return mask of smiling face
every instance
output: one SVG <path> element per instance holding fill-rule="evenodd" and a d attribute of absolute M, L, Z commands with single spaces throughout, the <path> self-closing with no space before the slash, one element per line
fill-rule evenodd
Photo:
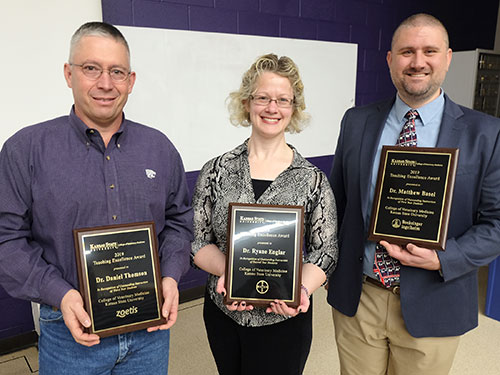
<path fill-rule="evenodd" d="M 438 97 L 440 93 L 440 88 L 445 78 L 451 60 L 452 52 L 448 47 L 443 29 L 437 26 L 419 26 L 415 27 L 404 27 L 398 30 L 394 38 L 393 45 L 387 56 L 387 60 L 392 80 L 398 91 L 400 98 L 408 105 L 413 108 L 418 108 Z"/>
<path fill-rule="evenodd" d="M 246 104 L 246 108 L 248 112 L 252 126 L 252 135 L 258 135 L 268 138 L 272 138 L 278 136 L 283 136 L 286 128 L 290 122 L 294 110 L 293 106 L 288 108 L 278 107 L 274 100 L 267 105 L 259 105 L 250 99 Z M 288 78 L 279 75 L 271 72 L 265 72 L 260 75 L 256 82 L 256 87 L 253 93 L 253 97 L 260 96 L 266 96 L 272 99 L 278 99 L 283 98 L 291 100 L 294 96 L 292 87 Z"/>
<path fill-rule="evenodd" d="M 74 98 L 75 110 L 76 115 L 89 127 L 116 131 L 120 126 L 122 119 L 122 111 L 135 82 L 135 75 L 133 71 L 124 82 L 114 82 L 105 70 L 97 80 L 93 80 L 85 76 L 81 68 L 75 65 L 65 64 L 64 72 L 68 87 L 72 89 Z M 120 68 L 130 72 L 129 56 L 126 47 L 121 43 L 110 37 L 94 36 L 83 36 L 73 51 L 71 63 L 80 65 L 90 63 L 106 70 L 113 68 Z"/>

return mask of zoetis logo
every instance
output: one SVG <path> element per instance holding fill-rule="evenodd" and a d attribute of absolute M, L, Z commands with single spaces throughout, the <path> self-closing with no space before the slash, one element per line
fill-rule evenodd
<path fill-rule="evenodd" d="M 123 318 L 129 315 L 135 314 L 138 313 L 138 309 L 135 305 L 127 309 L 119 310 L 116 311 L 116 317 Z"/>

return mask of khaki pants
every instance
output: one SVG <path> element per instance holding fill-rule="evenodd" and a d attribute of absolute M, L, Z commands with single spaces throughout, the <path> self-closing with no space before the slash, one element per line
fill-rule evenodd
<path fill-rule="evenodd" d="M 460 336 L 450 337 L 436 337 L 414 338 L 407 331 L 402 317 L 399 296 L 365 281 L 357 313 L 354 317 L 347 317 L 333 308 L 334 325 L 342 375 L 442 375 L 449 374 L 458 345 Z"/>

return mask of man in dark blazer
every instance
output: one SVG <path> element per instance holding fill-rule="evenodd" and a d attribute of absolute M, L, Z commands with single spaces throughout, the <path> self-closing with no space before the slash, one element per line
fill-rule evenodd
<path fill-rule="evenodd" d="M 441 89 L 452 55 L 446 30 L 440 22 L 430 15 L 418 14 L 406 19 L 395 31 L 387 60 L 393 82 L 398 92 L 395 98 L 385 102 L 349 109 L 343 118 L 330 180 L 337 201 L 340 254 L 337 268 L 329 280 L 328 301 L 333 307 L 335 330 L 342 374 L 433 374 L 448 374 L 453 362 L 460 335 L 476 327 L 478 320 L 478 268 L 489 263 L 500 254 L 500 120 L 455 104 Z M 382 145 L 395 145 L 401 128 L 407 121 L 403 116 L 408 109 L 416 109 L 420 115 L 415 121 L 418 147 L 459 148 L 459 157 L 445 251 L 436 251 L 411 244 L 400 246 L 383 241 L 379 242 L 391 257 L 400 260 L 399 279 L 390 287 L 377 279 L 373 266 L 376 244 L 367 240 L 377 171 Z"/>

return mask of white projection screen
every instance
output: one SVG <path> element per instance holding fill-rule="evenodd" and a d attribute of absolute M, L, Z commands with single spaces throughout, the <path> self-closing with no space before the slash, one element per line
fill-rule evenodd
<path fill-rule="evenodd" d="M 295 146 L 304 157 L 330 155 L 334 153 L 342 115 L 346 109 L 354 105 L 357 55 L 357 46 L 353 44 L 201 32 L 118 26 L 130 43 L 132 68 L 137 74 L 137 81 L 125 109 L 127 118 L 161 130 L 171 139 L 181 154 L 187 171 L 199 170 L 208 159 L 234 148 L 250 135 L 249 129 L 233 127 L 229 122 L 226 101 L 229 93 L 239 88 L 242 75 L 259 56 L 270 52 L 291 57 L 298 65 L 305 87 L 306 110 L 312 115 L 310 125 L 300 134 L 287 136 L 287 141 Z M 63 65 L 68 59 L 70 33 L 63 34 L 54 32 L 50 40 L 43 38 L 43 43 L 18 49 L 20 59 L 5 67 L 14 74 L 6 82 L 8 89 L 3 92 L 4 120 L 0 134 L 0 145 L 20 128 L 69 113 L 73 95 L 63 79 Z M 16 74 L 17 69 L 21 72 L 36 72 L 30 75 Z"/>
<path fill-rule="evenodd" d="M 345 110 L 354 105 L 357 52 L 357 46 L 353 44 L 215 33 L 128 27 L 120 27 L 130 44 L 132 56 L 132 68 L 137 74 L 136 85 L 125 110 L 127 117 L 159 129 L 168 135 L 180 151 L 187 171 L 198 170 L 209 159 L 233 148 L 249 136 L 250 132 L 248 128 L 236 128 L 230 124 L 226 102 L 229 93 L 239 88 L 242 76 L 258 56 L 268 53 L 290 56 L 297 64 L 304 82 L 307 110 L 311 115 L 311 123 L 301 134 L 287 135 L 287 141 L 295 146 L 306 157 L 334 154 L 341 119 Z"/>

